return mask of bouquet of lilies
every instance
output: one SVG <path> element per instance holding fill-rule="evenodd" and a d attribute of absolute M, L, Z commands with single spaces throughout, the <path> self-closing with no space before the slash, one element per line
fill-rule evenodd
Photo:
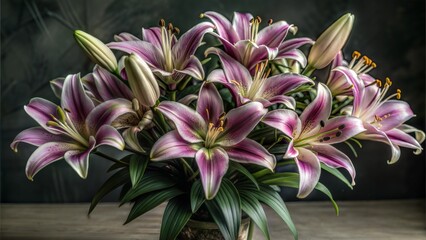
<path fill-rule="evenodd" d="M 200 17 L 205 20 L 181 35 L 178 28 L 161 20 L 158 27 L 142 28 L 142 39 L 128 33 L 114 35 L 114 41 L 107 44 L 80 30 L 74 32 L 75 40 L 95 64 L 92 72 L 86 75 L 74 74 L 51 81 L 51 86 L 61 104 L 34 97 L 23 109 L 41 126 L 23 130 L 10 145 L 14 151 L 21 141 L 38 147 L 29 158 L 25 172 L 30 181 L 42 169 L 53 162 L 63 159 L 83 178 L 87 178 L 90 156 L 97 155 L 112 162 L 110 177 L 94 196 L 89 213 L 106 194 L 121 187 L 120 203 L 133 203 L 126 224 L 164 202 L 168 202 L 162 220 L 160 239 L 175 239 L 190 219 L 209 220 L 214 221 L 225 239 L 234 239 L 238 237 L 242 217 L 248 217 L 261 231 L 269 239 L 267 220 L 262 204 L 271 207 L 283 220 L 297 239 L 297 232 L 280 194 L 280 187 L 298 188 L 297 198 L 305 198 L 315 189 L 327 195 L 338 210 L 328 189 L 319 182 L 321 171 L 327 171 L 352 188 L 355 183 L 355 169 L 349 157 L 332 145 L 345 142 L 355 153 L 354 144 L 361 146 L 360 139 L 389 144 L 392 153 L 388 163 L 395 163 L 400 155 L 400 147 L 412 148 L 418 155 L 422 150 L 421 144 L 425 138 L 424 132 L 404 123 L 415 115 L 408 104 L 401 100 L 401 90 L 397 89 L 390 94 L 392 82 L 388 77 L 382 82 L 369 74 L 377 65 L 369 58 L 355 51 L 347 62 L 341 51 L 350 34 L 354 19 L 352 14 L 345 14 L 324 31 L 316 41 L 305 37 L 296 37 L 297 27 L 284 21 L 269 20 L 265 26 L 260 18 L 247 13 L 235 13 L 232 22 L 217 12 L 204 12 Z M 213 43 L 206 47 L 202 59 L 195 55 L 206 35 Z M 315 74 L 318 69 L 328 70 L 328 79 L 322 79 Z M 120 54 L 118 61 L 112 50 Z M 119 154 L 110 153 L 115 148 Z"/>

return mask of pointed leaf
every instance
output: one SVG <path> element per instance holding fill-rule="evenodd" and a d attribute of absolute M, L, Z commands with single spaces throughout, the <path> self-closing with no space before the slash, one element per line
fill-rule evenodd
<path fill-rule="evenodd" d="M 129 166 L 129 170 L 131 182 L 132 184 L 132 188 L 135 188 L 141 180 L 143 176 L 149 161 L 145 156 L 137 154 L 135 154 L 131 156 Z"/>
<path fill-rule="evenodd" d="M 94 209 L 101 199 L 111 192 L 115 189 L 124 184 L 129 180 L 129 176 L 128 171 L 127 169 L 123 169 L 115 173 L 102 185 L 93 198 L 91 204 L 89 208 L 88 214 L 90 214 Z"/>
<path fill-rule="evenodd" d="M 239 191 L 241 199 L 241 207 L 244 212 L 251 218 L 263 233 L 266 239 L 270 239 L 268 227 L 267 218 L 263 208 L 258 199 L 251 195 L 251 191 Z"/>
<path fill-rule="evenodd" d="M 191 217 L 192 215 L 191 209 L 187 198 L 183 196 L 179 196 L 170 200 L 167 205 L 164 211 L 161 227 L 160 234 L 160 240 L 171 240 L 176 238 Z"/>
<path fill-rule="evenodd" d="M 192 185 L 190 194 L 191 206 L 192 213 L 194 213 L 198 211 L 198 210 L 202 205 L 205 201 L 205 199 L 202 185 L 200 180 L 198 180 Z"/>
<path fill-rule="evenodd" d="M 131 221 L 147 212 L 156 207 L 162 203 L 169 200 L 170 199 L 180 195 L 184 193 L 179 189 L 177 188 L 171 188 L 167 189 L 153 192 L 151 192 L 140 197 L 135 203 L 130 211 L 130 212 L 127 219 L 124 224 L 131 222 Z"/>
<path fill-rule="evenodd" d="M 351 189 L 353 189 L 352 185 L 351 184 L 348 180 L 338 169 L 330 167 L 322 163 L 321 164 L 321 168 L 333 175 L 343 182 Z"/>
<path fill-rule="evenodd" d="M 174 186 L 175 184 L 172 179 L 168 178 L 163 174 L 158 174 L 154 172 L 150 172 L 146 174 L 145 174 L 140 181 L 139 184 L 129 190 L 124 196 L 121 201 L 121 204 L 132 200 L 144 194 L 155 191 L 160 190 Z"/>
<path fill-rule="evenodd" d="M 258 183 L 252 174 L 243 166 L 239 163 L 231 161 L 230 163 L 230 167 L 234 169 L 242 174 L 256 186 L 257 190 L 259 190 L 259 186 Z"/>
<path fill-rule="evenodd" d="M 222 234 L 226 240 L 233 240 L 238 238 L 241 221 L 241 204 L 239 195 L 237 190 L 231 181 L 227 179 L 223 179 L 222 184 L 217 194 L 214 199 L 210 200 L 205 203 L 208 210 L 211 215 L 218 226 Z"/>

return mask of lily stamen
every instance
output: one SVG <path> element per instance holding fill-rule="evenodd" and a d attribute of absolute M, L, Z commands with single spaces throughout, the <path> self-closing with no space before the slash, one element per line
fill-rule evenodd
<path fill-rule="evenodd" d="M 350 68 L 356 72 L 357 74 L 366 73 L 377 67 L 377 64 L 372 61 L 369 57 L 365 56 L 365 55 L 361 57 L 361 53 L 357 51 L 354 51 L 352 55 L 352 59 L 350 63 L 349 64 L 349 68 Z"/>
<path fill-rule="evenodd" d="M 79 142 L 85 146 L 89 146 L 89 144 L 87 140 L 80 134 L 72 123 L 67 121 L 67 115 L 58 105 L 57 110 L 59 117 L 59 119 L 53 115 L 52 114 L 50 115 L 52 119 L 46 123 L 46 126 L 53 128 L 57 131 L 59 131 L 64 134 Z"/>
<path fill-rule="evenodd" d="M 250 39 L 252 42 L 256 42 L 257 38 L 258 31 L 259 27 L 260 24 L 262 19 L 258 16 L 256 17 L 251 19 L 250 21 L 251 25 L 251 29 L 250 34 L 251 32 Z"/>

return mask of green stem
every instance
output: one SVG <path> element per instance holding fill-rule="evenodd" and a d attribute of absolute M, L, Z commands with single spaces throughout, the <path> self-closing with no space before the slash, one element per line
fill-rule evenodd
<path fill-rule="evenodd" d="M 252 219 L 250 219 L 250 222 L 248 235 L 247 240 L 251 240 L 253 239 L 254 227 L 254 223 Z"/>
<path fill-rule="evenodd" d="M 333 110 L 332 113 L 333 114 L 335 114 L 336 113 L 344 107 L 350 104 L 353 100 L 354 99 L 350 99 L 350 98 L 348 99 L 338 107 Z"/>
<path fill-rule="evenodd" d="M 301 74 L 306 76 L 309 77 L 315 70 L 315 68 L 313 66 L 309 65 L 302 71 L 302 72 Z"/>
<path fill-rule="evenodd" d="M 115 159 L 112 157 L 101 152 L 97 152 L 99 151 L 93 153 L 101 157 L 116 163 L 120 163 L 121 164 L 126 165 L 128 166 L 129 164 L 120 160 Z"/>
<path fill-rule="evenodd" d="M 169 96 L 171 101 L 176 101 L 176 90 L 171 91 L 169 92 Z"/>
<path fill-rule="evenodd" d="M 187 162 L 184 158 L 180 158 L 183 163 L 184 168 L 186 172 L 189 170 L 192 177 L 193 174 L 194 176 L 194 172 L 192 168 Z"/>
<path fill-rule="evenodd" d="M 190 178 L 189 177 L 187 181 L 189 182 L 196 178 L 199 174 L 199 170 L 197 170 Z"/>

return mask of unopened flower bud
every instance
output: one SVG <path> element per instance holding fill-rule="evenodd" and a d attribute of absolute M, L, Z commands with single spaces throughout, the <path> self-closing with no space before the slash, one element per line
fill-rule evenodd
<path fill-rule="evenodd" d="M 354 15 L 347 13 L 341 17 L 323 32 L 313 45 L 310 51 L 308 59 L 308 65 L 316 69 L 321 69 L 327 66 L 335 57 L 342 48 L 346 42 L 351 31 L 353 25 L 354 19 Z"/>
<path fill-rule="evenodd" d="M 130 87 L 136 98 L 141 104 L 149 107 L 154 106 L 160 95 L 159 87 L 157 81 L 149 67 L 145 61 L 136 55 L 132 54 L 130 56 L 125 58 L 124 62 L 125 66 L 125 69 Z"/>
<path fill-rule="evenodd" d="M 111 50 L 102 42 L 98 39 L 91 35 L 80 30 L 76 30 L 74 33 L 74 36 L 77 42 L 84 51 L 93 62 L 110 71 L 113 72 L 117 70 L 117 61 L 115 56 Z"/>

